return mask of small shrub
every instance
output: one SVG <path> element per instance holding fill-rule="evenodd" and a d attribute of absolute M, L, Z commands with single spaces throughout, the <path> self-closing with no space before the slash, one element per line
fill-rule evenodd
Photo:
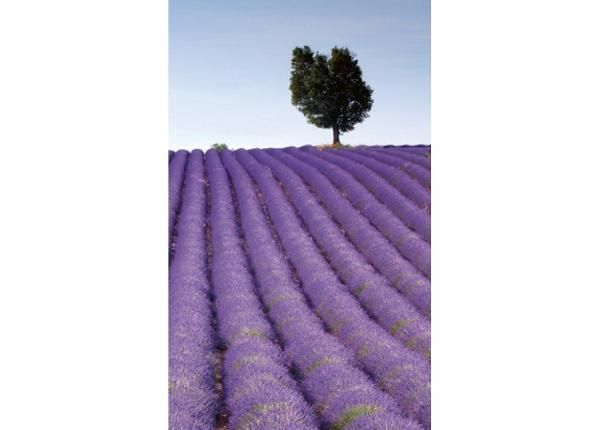
<path fill-rule="evenodd" d="M 222 143 L 218 142 L 212 145 L 212 148 L 216 150 L 217 151 L 228 150 L 226 143 Z"/>
<path fill-rule="evenodd" d="M 338 143 L 339 144 L 326 143 L 328 144 L 323 144 L 318 146 L 317 148 L 322 151 L 325 150 L 332 150 L 346 148 L 353 148 L 351 145 Z"/>

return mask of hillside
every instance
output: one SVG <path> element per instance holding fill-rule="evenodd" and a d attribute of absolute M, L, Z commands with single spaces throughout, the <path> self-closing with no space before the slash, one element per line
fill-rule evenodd
<path fill-rule="evenodd" d="M 313 147 L 224 151 L 169 151 L 169 429 L 430 429 L 430 310 L 430 147 L 398 147 L 319 150 Z"/>

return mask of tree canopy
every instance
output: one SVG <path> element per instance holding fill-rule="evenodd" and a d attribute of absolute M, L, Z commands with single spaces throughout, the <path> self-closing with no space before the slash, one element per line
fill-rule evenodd
<path fill-rule="evenodd" d="M 353 130 L 355 125 L 366 119 L 373 103 L 372 95 L 373 91 L 371 87 L 366 84 L 362 77 L 362 72 L 353 54 L 346 48 L 333 47 L 329 58 L 324 54 L 312 51 L 309 46 L 295 48 L 292 53 L 290 87 L 292 95 L 292 104 L 298 108 L 306 117 L 309 123 L 321 128 L 331 128 L 333 132 L 333 145 L 340 145 L 339 134 Z"/>

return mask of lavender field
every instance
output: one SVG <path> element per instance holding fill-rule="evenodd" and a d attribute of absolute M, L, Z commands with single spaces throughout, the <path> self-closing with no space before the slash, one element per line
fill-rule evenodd
<path fill-rule="evenodd" d="M 169 426 L 171 430 L 212 429 L 330 429 L 339 430 L 380 429 L 427 429 L 431 427 L 430 327 L 431 305 L 430 274 L 430 147 L 396 147 L 321 149 L 311 147 L 276 149 L 185 151 L 169 152 Z"/>

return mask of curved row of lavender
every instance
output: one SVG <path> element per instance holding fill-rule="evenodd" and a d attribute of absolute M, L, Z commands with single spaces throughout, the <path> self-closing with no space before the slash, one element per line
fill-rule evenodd
<path fill-rule="evenodd" d="M 294 156 L 316 168 L 334 184 L 358 211 L 379 230 L 380 234 L 396 246 L 402 255 L 430 279 L 430 245 L 395 216 L 386 206 L 382 204 L 357 181 L 351 175 L 340 168 L 305 152 L 296 149 L 289 152 Z M 362 219 L 360 215 L 350 209 L 351 217 Z M 378 237 L 378 232 L 373 234 Z"/>
<path fill-rule="evenodd" d="M 430 282 L 419 270 L 405 260 L 397 250 L 374 226 L 370 224 L 368 219 L 362 216 L 316 168 L 300 161 L 282 151 L 266 150 L 265 152 L 272 154 L 289 166 L 307 182 L 319 197 L 329 212 L 339 223 L 355 245 L 370 262 L 399 290 L 427 317 L 430 313 L 431 308 L 430 295 Z M 429 256 L 425 254 L 423 263 L 427 262 Z"/>
<path fill-rule="evenodd" d="M 371 149 L 377 153 L 393 156 L 401 160 L 418 165 L 430 171 L 431 167 L 431 160 L 422 154 L 414 153 L 404 150 L 393 150 L 391 151 L 384 148 L 373 148 Z"/>
<path fill-rule="evenodd" d="M 412 178 L 428 189 L 430 189 L 430 170 L 422 166 L 407 158 L 408 156 L 403 154 L 400 159 L 397 153 L 394 155 L 383 154 L 378 151 L 359 149 L 358 148 L 357 153 L 367 156 L 396 168 L 404 172 Z"/>
<path fill-rule="evenodd" d="M 415 201 L 415 196 L 429 195 L 429 190 L 406 171 L 394 167 L 394 163 L 409 163 L 425 170 L 431 153 L 425 147 L 317 151 L 306 147 L 302 150 L 202 151 L 178 151 L 169 155 L 169 212 L 170 246 L 174 251 L 170 267 L 170 414 L 170 429 L 331 429 L 338 430 L 379 429 L 430 429 L 430 337 L 428 276 L 430 208 Z M 422 278 L 407 288 L 393 288 L 392 282 L 416 274 Z M 413 247 L 402 244 L 402 237 L 408 238 Z"/>
<path fill-rule="evenodd" d="M 415 203 L 418 207 L 427 211 L 431 208 L 430 191 L 412 177 L 402 170 L 397 169 L 392 166 L 374 158 L 372 151 L 350 150 L 346 151 L 335 151 L 339 155 L 354 161 L 375 172 L 379 173 L 382 177 Z"/>
<path fill-rule="evenodd" d="M 300 217 L 307 227 L 315 242 L 321 249 L 321 253 L 328 259 L 329 263 L 343 282 L 343 287 L 347 287 L 350 292 L 355 295 L 365 310 L 389 332 L 400 339 L 409 347 L 429 357 L 430 351 L 430 324 L 405 297 L 392 288 L 388 281 L 372 267 L 361 253 L 348 240 L 326 211 L 318 202 L 296 173 L 270 155 L 268 150 L 252 150 L 255 158 L 270 169 L 283 186 Z"/>
<path fill-rule="evenodd" d="M 169 244 L 172 241 L 173 231 L 180 204 L 180 191 L 184 182 L 184 178 L 188 155 L 188 151 L 180 150 L 173 155 L 169 164 L 169 204 L 168 208 L 169 212 Z"/>
<path fill-rule="evenodd" d="M 349 349 L 354 353 L 357 360 L 361 365 L 378 383 L 382 388 L 393 396 L 406 414 L 428 427 L 430 418 L 430 378 L 429 363 L 417 353 L 409 349 L 369 317 L 357 301 L 355 296 L 347 291 L 322 255 L 310 236 L 296 216 L 294 209 L 267 168 L 260 164 L 245 150 L 238 150 L 235 155 L 257 183 L 265 198 L 265 203 L 276 231 L 289 258 L 296 270 L 304 291 L 312 302 L 317 314 L 332 332 Z"/>
<path fill-rule="evenodd" d="M 278 246 L 275 235 L 268 223 L 250 177 L 231 153 L 224 152 L 223 160 L 231 177 L 237 195 L 243 232 L 251 252 L 250 257 L 258 282 L 258 288 L 263 302 L 267 304 L 268 314 L 284 342 L 288 356 L 300 376 L 300 380 L 322 423 L 335 429 L 343 423 L 358 425 L 361 421 L 364 428 L 380 428 L 384 424 L 392 428 L 421 428 L 404 418 L 392 399 L 380 391 L 368 377 L 356 367 L 352 354 L 333 336 L 327 333 L 319 319 L 315 315 L 300 288 L 294 281 L 291 270 L 285 260 L 285 256 Z"/>
<path fill-rule="evenodd" d="M 215 343 L 212 327 L 211 303 L 208 294 L 210 288 L 206 274 L 205 211 L 206 200 L 204 189 L 203 155 L 201 151 L 193 151 L 189 158 L 181 209 L 177 226 L 178 236 L 169 274 L 169 429 L 203 429 L 214 428 L 217 409 L 217 398 L 214 383 Z"/>
<path fill-rule="evenodd" d="M 431 150 L 430 146 L 391 146 L 389 147 L 383 147 L 386 149 L 391 149 L 392 151 L 399 150 L 406 153 L 412 153 L 423 156 L 430 159 L 431 157 Z"/>
<path fill-rule="evenodd" d="M 296 382 L 290 374 L 272 328 L 263 311 L 261 303 L 256 294 L 254 282 L 248 267 L 237 228 L 235 210 L 227 174 L 216 151 L 209 150 L 206 162 L 211 198 L 210 222 L 212 250 L 212 284 L 214 292 L 219 335 L 226 346 L 224 361 L 224 377 L 225 399 L 230 416 L 229 421 L 233 429 L 292 429 L 305 430 L 318 428 L 312 410 L 303 397 Z"/>
<path fill-rule="evenodd" d="M 305 152 L 317 153 L 321 159 L 329 161 L 333 165 L 338 166 L 351 175 L 369 190 L 375 197 L 392 211 L 396 216 L 425 240 L 430 243 L 431 224 L 429 214 L 426 212 L 391 184 L 391 183 L 378 173 L 359 163 L 336 154 L 337 151 L 318 151 L 313 148 L 308 148 Z"/>

